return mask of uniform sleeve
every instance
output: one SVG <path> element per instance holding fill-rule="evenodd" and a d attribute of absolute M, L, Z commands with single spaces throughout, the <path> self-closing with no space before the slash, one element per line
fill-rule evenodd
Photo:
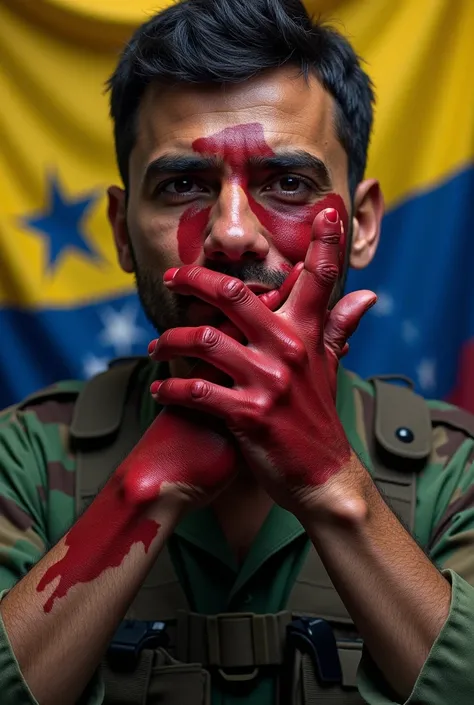
<path fill-rule="evenodd" d="M 48 452 L 46 438 L 41 431 L 41 425 L 35 418 L 31 424 L 23 414 L 4 412 L 0 417 L 0 602 L 7 593 L 30 569 L 50 547 L 47 535 L 46 510 Z M 7 705 L 38 705 L 23 676 L 7 635 L 0 612 L 0 682 L 1 702 Z M 79 701 L 80 705 L 101 705 L 104 700 L 104 685 L 98 674 L 95 674 Z"/>
<path fill-rule="evenodd" d="M 443 448 L 450 451 L 445 462 L 431 468 L 429 484 L 425 481 L 418 499 L 427 504 L 425 515 L 432 511 L 433 520 L 429 528 L 429 541 L 424 548 L 452 585 L 452 595 L 449 615 L 429 654 L 410 696 L 407 701 L 398 700 L 366 651 L 359 667 L 359 691 L 370 705 L 425 705 L 445 705 L 450 702 L 459 705 L 472 705 L 474 696 L 474 467 L 474 441 L 464 436 L 464 442 L 456 443 L 446 435 Z"/>
<path fill-rule="evenodd" d="M 28 427 L 24 424 L 22 415 L 15 412 L 8 417 L 2 416 L 0 422 L 0 590 L 12 587 L 20 578 L 24 576 L 46 551 L 47 544 L 44 500 L 47 491 L 45 466 L 46 462 L 45 451 L 41 452 L 37 438 L 36 443 L 32 442 Z"/>
<path fill-rule="evenodd" d="M 402 701 L 396 697 L 386 683 L 377 667 L 365 651 L 358 674 L 358 689 L 369 705 L 434 705 L 445 705 L 450 702 L 459 705 L 472 705 L 474 689 L 474 641 L 473 637 L 474 617 L 474 588 L 453 571 L 443 571 L 444 576 L 452 583 L 452 599 L 448 618 L 432 648 L 408 700 Z"/>

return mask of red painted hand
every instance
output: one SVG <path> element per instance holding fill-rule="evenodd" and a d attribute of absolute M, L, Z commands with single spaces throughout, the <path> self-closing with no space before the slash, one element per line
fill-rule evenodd
<path fill-rule="evenodd" d="M 276 501 L 288 508 L 294 507 L 295 499 L 318 487 L 350 462 L 351 449 L 337 414 L 335 404 L 336 380 L 339 359 L 347 350 L 346 341 L 355 330 L 363 314 L 376 299 L 371 291 L 356 292 L 342 299 L 328 316 L 327 307 L 339 270 L 342 227 L 337 211 L 329 209 L 317 215 L 314 223 L 313 236 L 302 271 L 286 302 L 276 313 L 272 312 L 240 281 L 201 267 L 186 266 L 174 271 L 167 285 L 177 292 L 196 296 L 220 309 L 248 342 L 246 346 L 213 327 L 171 329 L 157 341 L 153 357 L 162 360 L 178 356 L 197 357 L 214 366 L 233 379 L 234 387 L 219 386 L 214 380 L 173 378 L 154 385 L 152 391 L 160 403 L 181 406 L 211 414 L 225 421 L 250 466 Z M 214 473 L 209 462 L 207 471 L 210 480 Z"/>
<path fill-rule="evenodd" d="M 237 449 L 234 439 L 221 419 L 191 410 L 168 407 L 162 411 L 118 469 L 116 474 L 123 486 L 127 497 L 135 505 L 154 500 L 165 492 L 183 500 L 190 505 L 207 503 L 222 490 L 233 478 L 237 469 Z M 280 289 L 269 292 L 259 297 L 259 303 L 264 309 L 273 310 L 279 307 L 286 299 L 303 268 L 303 263 L 295 266 Z M 213 383 L 222 383 L 224 378 L 219 370 L 205 362 L 198 362 L 192 373 Z M 227 339 L 244 340 L 240 331 L 228 321 L 220 329 Z"/>

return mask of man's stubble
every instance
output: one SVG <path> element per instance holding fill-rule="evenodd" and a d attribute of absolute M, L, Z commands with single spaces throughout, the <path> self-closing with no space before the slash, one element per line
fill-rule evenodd
<path fill-rule="evenodd" d="M 195 297 L 182 295 L 171 292 L 163 282 L 163 272 L 158 273 L 154 267 L 148 263 L 140 262 L 137 258 L 129 232 L 127 228 L 130 252 L 134 267 L 134 274 L 138 296 L 146 317 L 160 335 L 165 331 L 172 328 L 197 325 L 189 317 L 189 309 L 193 301 L 198 301 Z M 207 260 L 203 266 L 214 271 L 237 278 L 242 281 L 256 283 L 276 289 L 282 285 L 287 276 L 286 272 L 267 268 L 263 263 L 254 261 L 246 263 L 229 263 Z M 348 271 L 348 254 L 352 238 L 352 232 L 350 232 L 347 241 L 346 260 L 342 276 L 337 283 L 331 298 L 329 307 L 332 308 L 343 295 Z M 214 321 L 205 321 L 211 325 L 215 324 L 219 317 Z"/>

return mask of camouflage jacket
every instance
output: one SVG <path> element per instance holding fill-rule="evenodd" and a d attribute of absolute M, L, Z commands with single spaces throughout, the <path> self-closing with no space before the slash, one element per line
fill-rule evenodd
<path fill-rule="evenodd" d="M 409 702 L 441 705 L 451 699 L 459 686 L 464 696 L 455 700 L 458 705 L 468 704 L 465 693 L 474 693 L 473 659 L 474 646 L 471 642 L 469 612 L 474 613 L 474 546 L 474 418 L 446 403 L 430 401 L 429 406 L 436 411 L 436 421 L 432 427 L 433 440 L 431 456 L 418 478 L 415 523 L 415 537 L 439 568 L 447 571 L 453 586 L 453 602 L 450 616 L 425 666 Z M 61 538 L 75 520 L 75 458 L 69 443 L 69 430 L 75 402 L 84 383 L 71 381 L 58 384 L 69 393 L 58 401 L 49 399 L 5 410 L 0 416 L 0 592 L 8 589 L 24 576 L 39 558 Z M 372 425 L 363 422 L 374 413 L 372 386 L 348 372 L 341 370 L 338 388 L 337 408 L 348 438 L 356 451 L 366 459 L 370 471 L 370 442 L 365 429 Z M 5 703 L 35 703 L 23 680 L 0 622 L 0 687 Z M 395 702 L 370 668 L 363 669 L 361 691 L 368 702 L 377 705 Z M 149 385 L 156 375 L 156 366 L 150 365 L 142 371 L 138 382 L 142 389 L 141 418 L 143 430 L 150 424 L 157 412 L 148 392 Z M 87 705 L 102 703 L 101 688 L 94 688 Z M 450 666 L 439 673 L 440 647 L 442 656 Z M 453 656 L 458 661 L 453 671 Z"/>

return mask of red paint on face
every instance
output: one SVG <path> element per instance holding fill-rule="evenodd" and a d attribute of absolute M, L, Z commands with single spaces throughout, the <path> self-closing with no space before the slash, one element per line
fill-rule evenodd
<path fill-rule="evenodd" d="M 232 170 L 239 171 L 245 169 L 247 159 L 251 156 L 269 157 L 274 155 L 273 151 L 265 141 L 263 127 L 260 123 L 248 123 L 226 128 L 219 132 L 204 138 L 197 138 L 192 145 L 194 151 L 219 156 Z"/>
<path fill-rule="evenodd" d="M 36 588 L 39 593 L 59 577 L 59 581 L 44 607 L 44 612 L 50 612 L 56 599 L 64 597 L 71 588 L 79 583 L 87 583 L 97 578 L 107 569 L 119 566 L 134 544 L 142 543 L 146 553 L 157 534 L 160 525 L 156 521 L 139 516 L 136 508 L 126 501 L 118 485 L 117 478 L 113 476 L 88 510 L 70 530 L 65 539 L 67 550 L 65 556 L 46 571 Z"/>
<path fill-rule="evenodd" d="M 233 183 L 241 187 L 247 196 L 250 207 L 263 227 L 267 231 L 280 254 L 293 264 L 304 259 L 311 240 L 312 225 L 317 214 L 322 210 L 328 208 L 335 208 L 340 214 L 345 233 L 341 239 L 341 263 L 344 259 L 346 238 L 348 227 L 348 215 L 342 198 L 332 192 L 314 204 L 297 206 L 286 203 L 270 208 L 259 203 L 249 191 L 247 163 L 250 157 L 258 156 L 265 157 L 274 155 L 273 151 L 265 141 L 263 127 L 260 123 L 250 123 L 227 128 L 211 136 L 195 140 L 192 145 L 195 152 L 221 157 L 231 170 L 231 176 Z M 178 244 L 181 261 L 185 264 L 193 264 L 202 250 L 205 230 L 210 212 L 209 208 L 197 211 L 193 205 L 182 215 L 178 228 Z"/>
<path fill-rule="evenodd" d="M 178 228 L 178 250 L 180 259 L 183 264 L 191 264 L 197 260 L 202 251 L 203 239 L 203 235 L 208 224 L 209 216 L 211 211 L 210 207 L 200 209 L 191 207 L 186 210 L 181 217 Z"/>
<path fill-rule="evenodd" d="M 338 194 L 330 193 L 315 204 L 297 207 L 291 206 L 291 211 L 283 214 L 266 208 L 260 204 L 249 194 L 249 202 L 253 212 L 257 215 L 260 222 L 271 235 L 272 239 L 280 253 L 293 264 L 299 261 L 304 261 L 311 240 L 313 223 L 316 216 L 323 210 L 333 208 L 339 212 L 344 228 L 344 233 L 341 237 L 340 254 L 340 266 L 344 260 L 348 217 L 343 200 Z"/>

